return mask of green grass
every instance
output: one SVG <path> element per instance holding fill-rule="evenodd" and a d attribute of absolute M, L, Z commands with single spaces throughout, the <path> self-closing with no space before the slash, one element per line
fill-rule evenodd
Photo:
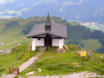
<path fill-rule="evenodd" d="M 62 75 L 71 73 L 76 72 L 80 72 L 84 71 L 95 72 L 99 74 L 104 74 L 104 56 L 103 54 L 95 53 L 93 51 L 93 55 L 88 55 L 85 59 L 85 65 L 83 68 L 82 61 L 82 57 L 78 55 L 78 51 L 81 50 L 74 45 L 69 45 L 69 50 L 63 53 L 57 54 L 56 52 L 56 48 L 52 48 L 47 51 L 43 52 L 45 53 L 43 54 L 39 57 L 40 59 L 40 61 L 35 63 L 36 64 L 31 65 L 31 66 L 21 73 L 21 75 L 25 76 L 27 72 L 28 73 L 32 71 L 35 71 L 36 72 L 35 75 Z M 42 72 L 38 72 L 38 68 L 41 68 L 42 70 Z M 103 57 L 101 60 L 100 57 Z M 93 56 L 93 60 L 92 58 Z"/>
<path fill-rule="evenodd" d="M 28 44 L 20 46 L 18 46 L 15 48 L 13 48 L 12 53 L 4 55 L 2 54 L 0 54 L 0 74 L 4 73 L 8 74 L 8 69 L 10 65 L 14 65 L 12 66 L 17 67 L 26 61 L 33 56 L 35 56 L 35 54 L 39 51 L 37 50 L 33 52 L 29 51 L 28 50 Z"/>
<path fill-rule="evenodd" d="M 30 72 L 33 71 L 37 72 L 34 74 L 36 75 L 62 75 L 71 73 L 76 72 L 80 72 L 84 71 L 95 72 L 99 74 L 103 74 L 104 76 L 104 54 L 96 53 L 98 52 L 93 52 L 92 55 L 88 54 L 87 53 L 87 57 L 85 59 L 85 63 L 83 67 L 82 62 L 82 58 L 78 53 L 80 50 L 77 45 L 69 45 L 69 50 L 67 50 L 63 53 L 57 54 L 56 52 L 57 48 L 56 47 L 52 48 L 48 48 L 50 49 L 46 51 L 39 57 L 40 61 L 33 64 L 27 68 L 27 69 L 20 73 L 23 76 L 27 75 L 25 74 Z M 28 46 L 28 44 L 25 45 L 21 46 L 18 46 L 12 50 L 12 53 L 4 55 L 0 54 L 0 74 L 4 73 L 8 74 L 8 68 L 11 64 L 12 65 L 15 67 L 16 67 L 26 61 L 30 58 L 34 56 L 35 56 L 35 54 L 39 51 L 37 50 L 33 52 L 27 50 Z M 38 68 L 41 68 L 42 70 L 42 72 L 38 72 Z"/>
<path fill-rule="evenodd" d="M 85 49 L 92 51 L 96 51 L 96 49 L 98 49 L 102 46 L 100 42 L 98 41 L 100 40 L 94 39 L 90 39 L 88 40 L 84 40 L 80 41 L 83 43 L 81 44 L 84 44 Z"/>
<path fill-rule="evenodd" d="M 13 34 L 11 33 L 12 34 L 7 34 L 6 36 L 6 33 L 1 35 L 0 34 L 0 39 L 1 39 L 0 43 L 4 43 L 4 45 L 0 46 L 0 50 L 5 50 L 6 51 L 13 48 L 14 47 L 16 47 L 18 43 L 22 43 L 20 44 L 25 43 L 26 43 L 30 41 L 31 40 L 25 37 L 27 36 L 24 36 L 18 35 L 13 32 Z M 10 32 L 9 31 L 9 33 L 10 33 Z M 16 35 L 17 35 L 17 36 L 16 37 Z"/>

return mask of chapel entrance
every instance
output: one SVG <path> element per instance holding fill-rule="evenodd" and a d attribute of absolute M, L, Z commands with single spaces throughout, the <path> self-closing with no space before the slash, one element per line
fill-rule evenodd
<path fill-rule="evenodd" d="M 45 38 L 44 42 L 44 46 L 48 47 L 52 47 L 52 39 L 50 35 L 47 35 Z"/>

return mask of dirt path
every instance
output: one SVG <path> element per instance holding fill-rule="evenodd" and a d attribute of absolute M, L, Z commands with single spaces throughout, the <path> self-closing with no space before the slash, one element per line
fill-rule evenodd
<path fill-rule="evenodd" d="M 37 55 L 31 58 L 27 61 L 21 65 L 19 67 L 19 72 L 21 72 L 27 68 L 32 64 L 37 61 L 38 57 L 42 54 L 45 49 L 46 48 L 41 48 L 40 51 L 36 54 Z M 13 78 L 17 75 L 15 74 L 7 74 L 9 75 L 5 75 L 2 77 L 0 78 Z"/>
<path fill-rule="evenodd" d="M 94 77 L 98 76 L 94 73 L 82 72 L 78 73 L 75 73 L 67 75 L 63 75 L 53 76 L 30 76 L 27 78 L 85 78 Z"/>

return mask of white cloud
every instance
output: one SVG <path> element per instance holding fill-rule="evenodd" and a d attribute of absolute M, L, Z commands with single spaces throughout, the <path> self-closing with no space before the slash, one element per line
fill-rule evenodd
<path fill-rule="evenodd" d="M 23 12 L 27 11 L 29 9 L 27 8 L 23 8 L 20 10 L 12 10 L 8 9 L 4 11 L 0 12 L 0 18 L 9 18 L 14 17 L 11 15 L 16 14 L 16 16 L 21 16 Z"/>
<path fill-rule="evenodd" d="M 61 13 L 63 13 L 65 7 L 68 6 L 74 5 L 78 5 L 82 4 L 85 0 L 80 0 L 76 2 L 71 1 L 67 1 L 62 4 L 62 6 L 59 11 Z"/>
<path fill-rule="evenodd" d="M 21 11 L 23 12 L 29 10 L 29 8 L 23 8 Z"/>
<path fill-rule="evenodd" d="M 51 3 L 52 5 L 52 3 L 56 5 L 58 5 L 58 0 L 39 0 L 33 4 L 32 7 L 34 7 L 44 3 L 44 4 L 48 4 Z"/>
<path fill-rule="evenodd" d="M 0 0 L 0 4 L 9 3 L 14 3 L 16 1 L 14 0 Z"/>
<path fill-rule="evenodd" d="M 75 5 L 79 5 L 83 3 L 85 1 L 83 0 L 79 0 L 78 2 L 68 1 L 63 3 L 63 6 Z"/>
<path fill-rule="evenodd" d="M 23 14 L 21 13 L 28 10 L 28 8 L 24 8 L 20 10 L 6 10 L 5 12 L 10 15 L 15 14 L 18 16 L 21 16 Z"/>
<path fill-rule="evenodd" d="M 59 12 L 62 13 L 63 13 L 64 9 L 62 8 L 60 8 Z"/>
<path fill-rule="evenodd" d="M 58 1 L 56 0 L 46 0 L 47 5 L 49 3 L 55 3 L 53 4 L 58 5 Z"/>
<path fill-rule="evenodd" d="M 7 15 L 4 15 L 0 16 L 0 19 L 3 19 L 1 18 L 6 19 L 13 18 L 13 16 Z"/>
<path fill-rule="evenodd" d="M 65 2 L 64 1 L 63 6 L 71 5 L 74 5 L 75 3 L 70 1 L 69 2 Z"/>
<path fill-rule="evenodd" d="M 39 1 L 34 3 L 32 6 L 33 7 L 37 6 L 44 2 L 45 1 L 47 0 L 39 0 Z"/>
<path fill-rule="evenodd" d="M 5 12 L 10 15 L 14 14 L 18 14 L 16 15 L 21 16 L 21 11 L 13 10 L 6 10 Z"/>

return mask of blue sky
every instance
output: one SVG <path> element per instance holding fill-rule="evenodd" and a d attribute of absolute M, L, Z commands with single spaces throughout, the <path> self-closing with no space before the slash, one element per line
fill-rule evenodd
<path fill-rule="evenodd" d="M 45 11 L 47 10 L 48 11 L 49 10 L 50 11 L 55 8 L 52 7 L 51 9 L 51 6 L 55 6 L 58 7 L 58 10 L 61 14 L 63 12 L 65 7 L 72 5 L 72 6 L 75 5 L 79 5 L 83 3 L 85 1 L 83 0 L 0 0 L 0 8 L 1 6 L 0 12 L 0 16 L 3 17 L 7 17 L 18 16 L 16 17 L 21 16 L 22 16 L 23 13 L 28 12 L 32 9 L 34 10 L 35 8 L 35 11 L 38 11 L 39 8 L 41 10 L 44 9 L 44 8 L 41 7 L 42 4 L 45 8 Z M 38 14 L 40 12 L 39 10 Z M 35 17 L 35 14 L 34 15 Z"/>
<path fill-rule="evenodd" d="M 0 18 L 4 18 L 19 17 L 27 18 L 33 16 L 46 16 L 48 12 L 49 11 L 52 16 L 56 16 L 64 18 L 70 20 L 84 20 L 84 21 L 92 19 L 95 20 L 99 17 L 100 20 L 103 15 L 104 17 L 104 0 L 0 0 Z"/>

